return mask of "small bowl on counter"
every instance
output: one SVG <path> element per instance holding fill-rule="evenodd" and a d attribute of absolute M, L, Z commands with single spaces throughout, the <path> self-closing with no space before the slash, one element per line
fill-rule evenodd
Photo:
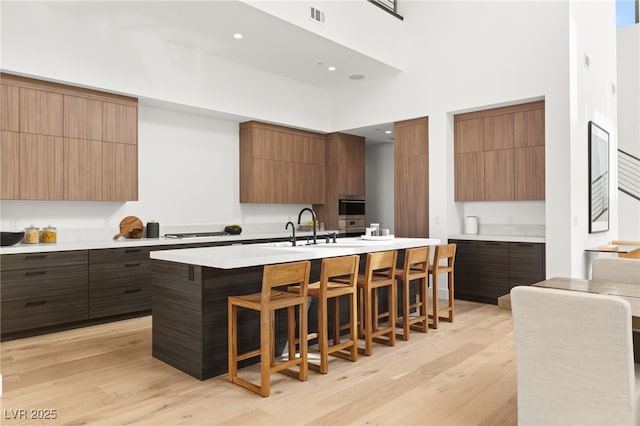
<path fill-rule="evenodd" d="M 6 232 L 2 231 L 0 234 L 0 246 L 11 246 L 16 244 L 23 240 L 24 236 L 24 231 L 14 232 Z"/>

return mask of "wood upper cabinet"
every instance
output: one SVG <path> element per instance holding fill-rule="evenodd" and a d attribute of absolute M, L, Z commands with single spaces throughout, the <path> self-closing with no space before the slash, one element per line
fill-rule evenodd
<path fill-rule="evenodd" d="M 20 134 L 16 132 L 0 131 L 0 199 L 20 199 L 19 175 L 20 165 Z"/>
<path fill-rule="evenodd" d="M 520 148 L 515 150 L 515 200 L 545 200 L 545 146 L 535 146 L 533 147 Z"/>
<path fill-rule="evenodd" d="M 19 108 L 20 96 L 19 87 L 5 84 L 0 84 L 0 130 L 4 130 L 16 132 L 20 131 Z"/>
<path fill-rule="evenodd" d="M 536 200 L 544 199 L 544 101 L 530 103 L 457 115 L 454 117 L 455 171 L 455 201 Z M 483 153 L 482 158 L 470 153 Z"/>
<path fill-rule="evenodd" d="M 483 119 L 484 135 L 484 151 L 509 149 L 514 147 L 514 114 L 503 114 L 499 115 L 486 117 Z"/>
<path fill-rule="evenodd" d="M 1 199 L 74 200 L 137 200 L 137 99 L 108 93 L 1 73 L 2 140 L 2 179 L 0 194 Z M 117 148 L 112 143 L 127 146 Z M 104 158 L 112 154 L 114 158 Z"/>
<path fill-rule="evenodd" d="M 102 199 L 118 201 L 138 199 L 137 164 L 137 146 L 128 144 L 102 142 L 102 161 L 103 175 L 102 182 L 103 192 Z"/>
<path fill-rule="evenodd" d="M 472 118 L 466 119 L 456 120 L 454 125 L 455 127 L 454 135 L 455 143 L 455 152 L 460 153 L 477 152 L 484 151 L 484 123 L 483 118 Z"/>
<path fill-rule="evenodd" d="M 50 91 L 40 90 L 23 87 L 20 87 L 20 132 L 33 134 L 55 136 L 63 136 L 63 95 Z"/>
<path fill-rule="evenodd" d="M 545 146 L 545 123 L 544 114 L 545 114 L 544 103 L 543 102 L 535 108 L 530 110 L 516 112 L 514 115 L 514 146 L 517 147 Z"/>
<path fill-rule="evenodd" d="M 20 199 L 41 200 L 60 200 L 64 199 L 63 178 L 63 166 L 64 162 L 63 155 L 64 148 L 62 137 L 47 136 L 22 133 L 20 137 Z"/>
<path fill-rule="evenodd" d="M 324 203 L 325 190 L 324 186 L 325 178 L 324 167 L 325 163 L 324 136 L 317 134 L 279 126 L 251 121 L 240 124 L 240 203 L 310 204 L 317 203 Z"/>
<path fill-rule="evenodd" d="M 429 165 L 428 150 L 429 146 L 428 129 L 428 117 L 410 120 L 395 123 L 394 152 L 395 161 L 394 180 L 394 209 L 395 213 L 394 224 L 394 235 L 401 237 L 421 237 L 425 238 L 429 236 Z"/>
<path fill-rule="evenodd" d="M 484 152 L 484 200 L 489 201 L 493 201 L 514 200 L 514 149 L 508 150 L 496 150 Z"/>
<path fill-rule="evenodd" d="M 86 139 L 98 141 L 102 141 L 103 105 L 103 101 L 76 96 L 64 95 L 64 137 L 69 138 L 82 139 Z"/>
<path fill-rule="evenodd" d="M 473 152 L 469 153 L 462 153 L 455 156 L 454 168 L 455 180 L 455 200 L 460 201 L 472 201 L 484 199 L 484 184 L 485 174 L 484 152 Z"/>
<path fill-rule="evenodd" d="M 102 104 L 103 117 L 102 122 L 103 135 L 102 133 L 102 141 L 122 143 L 137 145 L 138 123 L 138 110 L 137 106 L 104 101 Z"/>
<path fill-rule="evenodd" d="M 103 200 L 103 185 L 102 142 L 98 141 L 79 139 L 64 138 L 64 161 L 65 165 L 64 170 L 64 200 Z"/>

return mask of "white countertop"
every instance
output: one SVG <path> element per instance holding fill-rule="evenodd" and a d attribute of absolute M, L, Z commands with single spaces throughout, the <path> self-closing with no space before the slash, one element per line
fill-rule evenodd
<path fill-rule="evenodd" d="M 286 238 L 290 237 L 290 233 L 286 232 L 278 232 L 274 233 L 259 233 L 210 237 L 178 238 L 169 238 L 165 237 L 155 238 L 151 238 L 129 239 L 123 238 L 116 240 L 106 238 L 97 240 L 69 241 L 45 244 L 46 243 L 32 244 L 21 243 L 13 246 L 5 246 L 0 248 L 0 254 L 16 254 L 42 252 L 64 251 L 98 249 L 104 249 L 145 246 L 173 245 L 214 242 L 235 242 L 242 243 L 242 241 L 260 239 L 271 239 Z M 300 237 L 313 236 L 312 232 L 297 232 L 295 236 Z M 332 231 L 325 231 L 320 234 L 324 235 Z"/>
<path fill-rule="evenodd" d="M 545 237 L 537 236 L 509 235 L 501 235 L 479 234 L 455 234 L 447 236 L 450 239 L 465 240 L 488 241 L 518 242 L 533 243 L 545 243 Z"/>
<path fill-rule="evenodd" d="M 167 250 L 151 252 L 150 258 L 154 259 L 215 268 L 228 269 L 298 261 L 365 253 L 379 251 L 404 249 L 428 245 L 435 245 L 440 243 L 440 239 L 410 238 L 396 238 L 392 240 L 380 241 L 363 240 L 359 238 L 339 238 L 336 243 L 325 244 L 324 241 L 317 245 L 291 247 L 289 243 L 268 243 L 233 246 Z"/>

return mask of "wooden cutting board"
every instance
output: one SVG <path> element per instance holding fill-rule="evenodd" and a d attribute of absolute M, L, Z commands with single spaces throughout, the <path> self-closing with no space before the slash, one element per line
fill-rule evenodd
<path fill-rule="evenodd" d="M 114 236 L 114 240 L 124 236 L 126 238 L 142 238 L 143 222 L 138 217 L 132 216 L 126 216 L 120 223 L 120 233 Z"/>

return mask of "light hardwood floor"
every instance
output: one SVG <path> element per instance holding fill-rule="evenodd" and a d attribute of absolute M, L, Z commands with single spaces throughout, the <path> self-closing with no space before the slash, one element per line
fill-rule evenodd
<path fill-rule="evenodd" d="M 3 425 L 44 424 L 166 425 L 186 424 L 288 425 L 292 424 L 467 425 L 516 425 L 516 383 L 511 312 L 494 306 L 456 300 L 455 323 L 441 322 L 439 330 L 430 330 L 428 334 L 412 333 L 409 342 L 399 340 L 394 348 L 375 344 L 372 357 L 360 356 L 356 363 L 338 359 L 331 359 L 327 376 L 310 370 L 308 382 L 301 382 L 282 374 L 272 376 L 271 397 L 263 398 L 227 381 L 226 376 L 199 381 L 151 357 L 151 316 L 1 343 L 1 370 L 4 380 L 4 394 L 1 399 Z M 53 420 L 12 420 L 11 409 L 55 409 L 57 418 Z M 254 367 L 241 370 L 241 374 L 252 374 Z"/>

